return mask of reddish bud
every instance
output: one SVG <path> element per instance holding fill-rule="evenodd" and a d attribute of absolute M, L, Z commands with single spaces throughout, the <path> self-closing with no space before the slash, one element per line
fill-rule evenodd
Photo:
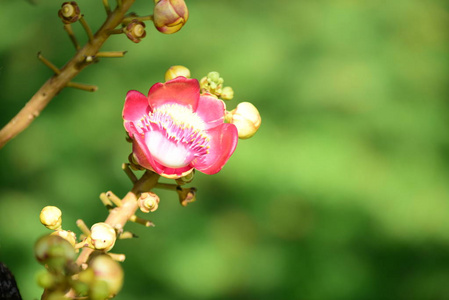
<path fill-rule="evenodd" d="M 154 9 L 153 18 L 154 24 L 158 31 L 167 34 L 171 34 L 176 32 L 180 30 L 188 20 L 188 10 L 184 0 L 155 0 L 155 5 Z"/>
<path fill-rule="evenodd" d="M 70 2 L 65 2 L 63 3 L 61 8 L 58 12 L 58 16 L 62 19 L 63 23 L 68 24 L 73 23 L 79 20 L 80 16 L 81 18 L 80 10 L 76 2 L 72 1 Z"/>
<path fill-rule="evenodd" d="M 133 20 L 124 28 L 124 32 L 129 39 L 135 43 L 138 43 L 146 36 L 145 25 L 143 22 L 137 20 Z"/>

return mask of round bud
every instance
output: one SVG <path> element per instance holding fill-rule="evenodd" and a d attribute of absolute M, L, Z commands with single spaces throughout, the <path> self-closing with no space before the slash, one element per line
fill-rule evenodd
<path fill-rule="evenodd" d="M 153 212 L 157 210 L 160 199 L 159 198 L 155 193 L 149 192 L 147 193 L 142 193 L 139 198 L 138 201 L 138 205 L 141 211 L 145 213 Z"/>
<path fill-rule="evenodd" d="M 95 249 L 100 250 L 108 251 L 113 248 L 116 240 L 116 232 L 112 226 L 103 222 L 94 224 L 91 228 L 91 232 L 90 239 L 92 245 Z"/>
<path fill-rule="evenodd" d="M 72 1 L 70 2 L 65 2 L 63 3 L 61 8 L 58 12 L 58 16 L 62 19 L 63 23 L 68 24 L 78 21 L 81 15 L 80 10 L 76 2 Z"/>
<path fill-rule="evenodd" d="M 139 43 L 146 35 L 145 27 L 146 25 L 142 22 L 135 19 L 134 19 L 124 28 L 124 32 L 128 38 L 132 41 L 136 43 Z"/>
<path fill-rule="evenodd" d="M 49 272 L 45 269 L 41 269 L 36 276 L 36 280 L 38 285 L 43 288 L 45 289 L 53 287 L 54 283 L 55 285 L 55 280 L 54 275 Z"/>
<path fill-rule="evenodd" d="M 36 258 L 41 264 L 46 265 L 51 269 L 55 269 L 59 270 L 66 266 L 74 260 L 76 255 L 74 247 L 67 241 L 59 236 L 55 235 L 48 235 L 39 239 L 36 243 L 34 247 L 35 255 Z"/>
<path fill-rule="evenodd" d="M 252 104 L 248 102 L 243 102 L 238 104 L 236 109 L 231 112 L 232 117 L 230 122 L 236 126 L 238 131 L 238 135 L 240 139 L 247 139 L 251 137 L 256 133 L 259 128 L 261 124 L 261 118 L 259 112 L 256 107 Z"/>
<path fill-rule="evenodd" d="M 98 255 L 93 258 L 89 261 L 89 268 L 94 271 L 96 281 L 102 281 L 107 283 L 108 291 L 108 295 L 112 294 L 113 295 L 117 294 L 120 290 L 122 286 L 123 282 L 124 274 L 122 269 L 119 263 L 112 259 L 109 255 L 104 254 L 102 255 Z"/>
<path fill-rule="evenodd" d="M 221 96 L 220 94 L 221 99 L 225 100 L 229 100 L 233 99 L 234 96 L 234 92 L 232 88 L 230 87 L 224 87 L 221 92 Z"/>
<path fill-rule="evenodd" d="M 191 74 L 189 69 L 185 67 L 180 65 L 176 65 L 169 68 L 165 74 L 165 81 L 168 81 L 177 77 L 181 76 L 186 78 L 190 78 Z"/>
<path fill-rule="evenodd" d="M 175 179 L 177 184 L 181 186 L 182 185 L 189 183 L 194 179 L 195 170 L 193 168 L 192 171 L 186 175 L 179 178 Z"/>
<path fill-rule="evenodd" d="M 159 31 L 166 34 L 171 34 L 176 32 L 180 30 L 188 20 L 188 10 L 184 0 L 155 0 L 155 5 L 153 13 L 153 21 L 156 28 Z"/>
<path fill-rule="evenodd" d="M 62 221 L 62 213 L 60 209 L 54 206 L 47 206 L 42 209 L 42 210 L 40 214 L 40 222 L 46 227 L 53 230 L 59 230 L 61 229 Z"/>

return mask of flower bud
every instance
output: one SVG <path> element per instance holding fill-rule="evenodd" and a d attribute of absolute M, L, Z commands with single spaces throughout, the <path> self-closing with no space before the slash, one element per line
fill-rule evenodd
<path fill-rule="evenodd" d="M 73 247 L 75 247 L 76 241 L 76 236 L 74 232 L 65 230 L 58 230 L 54 232 L 50 235 L 56 235 L 61 237 L 68 241 Z"/>
<path fill-rule="evenodd" d="M 142 193 L 138 200 L 138 205 L 141 211 L 145 213 L 152 212 L 154 212 L 158 207 L 159 202 L 160 200 L 158 196 L 154 193 L 150 192 L 146 193 Z"/>
<path fill-rule="evenodd" d="M 146 35 L 145 27 L 146 25 L 142 22 L 135 19 L 134 19 L 124 28 L 124 32 L 129 39 L 135 43 L 139 43 Z"/>
<path fill-rule="evenodd" d="M 232 100 L 234 96 L 234 92 L 232 88 L 230 87 L 224 87 L 221 92 L 221 96 L 220 94 L 221 99 L 226 100 Z"/>
<path fill-rule="evenodd" d="M 75 258 L 76 253 L 74 248 L 69 242 L 62 238 L 58 236 L 54 235 L 48 235 L 39 239 L 36 243 L 34 247 L 35 254 L 36 258 L 41 264 L 46 265 L 51 269 L 55 269 L 59 270 L 70 264 Z"/>
<path fill-rule="evenodd" d="M 175 179 L 177 184 L 181 186 L 182 185 L 189 183 L 194 179 L 195 170 L 193 168 L 192 172 L 191 172 L 186 175 L 179 178 Z"/>
<path fill-rule="evenodd" d="M 56 281 L 55 278 L 56 277 L 45 269 L 43 269 L 39 271 L 39 272 L 36 276 L 36 280 L 38 285 L 41 287 L 46 289 L 49 288 L 53 287 Z"/>
<path fill-rule="evenodd" d="M 179 31 L 182 27 L 188 20 L 188 10 L 184 0 L 155 0 L 155 5 L 153 15 L 153 21 L 156 28 L 159 31 L 166 34 L 171 34 Z"/>
<path fill-rule="evenodd" d="M 108 251 L 113 248 L 116 240 L 116 232 L 112 226 L 104 222 L 100 222 L 93 225 L 91 228 L 90 242 L 95 249 L 100 250 Z"/>
<path fill-rule="evenodd" d="M 261 118 L 259 112 L 256 107 L 252 104 L 248 102 L 242 102 L 237 105 L 237 108 L 231 111 L 231 118 L 230 122 L 236 126 L 238 131 L 238 135 L 240 139 L 247 139 L 253 136 L 257 131 L 260 126 L 261 122 Z"/>
<path fill-rule="evenodd" d="M 47 206 L 42 209 L 42 210 L 40 214 L 40 220 L 43 225 L 48 228 L 52 230 L 59 230 L 61 229 L 62 221 L 62 213 L 60 209 L 54 206 Z"/>
<path fill-rule="evenodd" d="M 118 293 L 122 287 L 124 275 L 123 270 L 118 262 L 114 260 L 108 255 L 103 254 L 96 256 L 89 261 L 89 265 L 88 269 L 92 269 L 94 272 L 96 281 L 102 281 L 107 283 L 108 295 L 114 295 Z"/>
<path fill-rule="evenodd" d="M 81 16 L 79 7 L 75 1 L 70 1 L 72 2 L 65 2 L 63 3 L 61 8 L 58 12 L 58 16 L 62 19 L 63 23 L 68 24 L 73 23 L 79 20 L 80 16 Z"/>
<path fill-rule="evenodd" d="M 193 188 L 185 188 L 177 187 L 177 191 L 179 198 L 180 203 L 182 206 L 186 206 L 190 203 L 196 201 L 196 188 L 192 187 Z"/>
<path fill-rule="evenodd" d="M 190 78 L 191 74 L 189 69 L 183 66 L 177 65 L 178 66 L 173 66 L 169 68 L 165 74 L 165 81 L 168 81 L 177 77 L 181 76 L 186 78 Z"/>

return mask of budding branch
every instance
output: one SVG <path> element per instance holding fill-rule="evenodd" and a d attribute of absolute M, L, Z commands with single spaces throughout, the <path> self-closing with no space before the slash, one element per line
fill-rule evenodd
<path fill-rule="evenodd" d="M 44 83 L 41 87 L 18 113 L 15 117 L 8 122 L 0 131 L 0 149 L 13 138 L 19 134 L 28 127 L 54 97 L 71 82 L 71 80 L 75 77 L 87 66 L 91 63 L 85 58 L 95 56 L 98 52 L 111 33 L 123 20 L 125 14 L 136 0 L 123 0 L 122 5 L 118 5 L 116 9 L 109 14 L 105 22 L 93 37 L 83 48 L 79 49 L 73 58 L 60 70 L 59 74 L 56 74 Z"/>

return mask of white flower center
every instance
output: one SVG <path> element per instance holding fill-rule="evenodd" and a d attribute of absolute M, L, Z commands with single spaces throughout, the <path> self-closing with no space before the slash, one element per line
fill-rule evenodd
<path fill-rule="evenodd" d="M 185 106 L 176 104 L 166 104 L 156 109 L 142 120 L 143 128 L 145 132 L 145 141 L 151 154 L 152 154 L 156 161 L 165 166 L 172 168 L 179 168 L 184 167 L 191 163 L 195 158 L 208 153 L 208 148 L 209 138 L 204 132 L 205 124 L 201 118 L 189 108 Z"/>

